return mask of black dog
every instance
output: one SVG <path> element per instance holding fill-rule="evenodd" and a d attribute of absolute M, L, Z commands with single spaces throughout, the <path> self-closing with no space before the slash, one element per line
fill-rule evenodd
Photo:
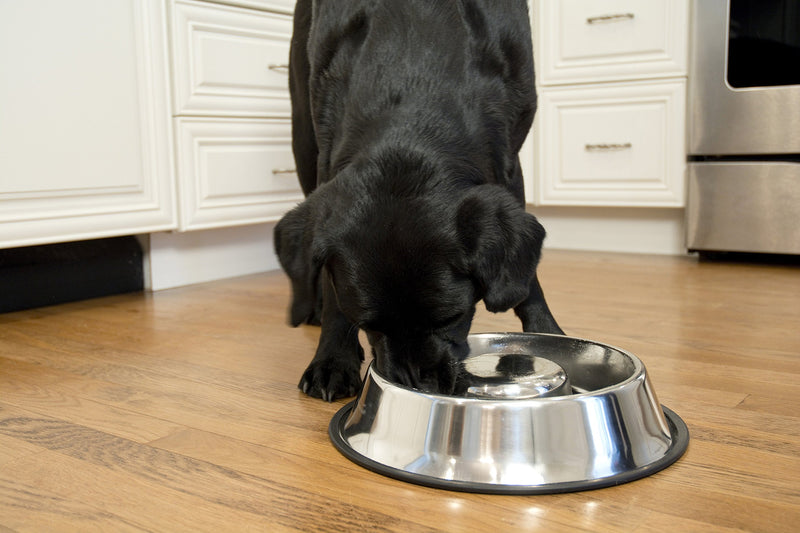
<path fill-rule="evenodd" d="M 276 252 L 292 283 L 291 325 L 322 323 L 318 350 L 299 383 L 305 393 L 328 400 L 356 393 L 363 357 L 357 330 L 366 331 L 378 371 L 391 380 L 426 391 L 448 393 L 455 389 L 459 361 L 469 353 L 466 340 L 477 302 L 481 299 L 492 313 L 514 308 L 525 331 L 563 333 L 550 313 L 535 273 L 545 232 L 534 216 L 526 213 L 518 152 L 533 121 L 536 105 L 530 31 L 525 0 L 301 0 L 296 3 L 290 79 L 293 113 L 293 146 L 299 177 L 307 199 L 283 218 L 275 229 Z"/>

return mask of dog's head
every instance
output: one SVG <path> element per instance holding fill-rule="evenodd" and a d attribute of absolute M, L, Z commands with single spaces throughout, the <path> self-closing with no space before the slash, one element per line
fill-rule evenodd
<path fill-rule="evenodd" d="M 351 323 L 365 331 L 372 346 L 376 369 L 390 380 L 428 392 L 451 393 L 455 386 L 459 362 L 468 354 L 467 337 L 477 301 L 483 299 L 488 310 L 495 312 L 510 309 L 525 300 L 535 274 L 544 235 L 543 227 L 503 187 L 492 185 L 473 186 L 464 191 L 408 197 L 376 194 L 356 194 L 334 181 L 322 186 L 282 219 L 275 229 L 276 250 L 282 265 L 291 279 L 294 294 L 289 319 L 293 326 L 307 321 L 314 312 L 319 293 L 319 282 L 331 282 L 339 309 Z"/>

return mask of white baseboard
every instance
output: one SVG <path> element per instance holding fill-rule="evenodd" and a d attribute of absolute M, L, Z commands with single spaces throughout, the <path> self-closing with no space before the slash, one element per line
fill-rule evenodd
<path fill-rule="evenodd" d="M 613 208 L 591 207 L 528 207 L 536 216 L 548 232 L 544 248 L 594 251 L 678 255 L 686 255 L 684 209 L 662 208 Z"/>
<path fill-rule="evenodd" d="M 273 247 L 273 223 L 246 226 L 180 233 L 172 232 L 154 233 L 149 236 L 149 243 L 146 247 L 146 262 L 145 269 L 148 273 L 147 288 L 155 291 L 175 287 L 280 269 Z"/>
<path fill-rule="evenodd" d="M 273 247 L 273 223 L 247 226 L 181 233 L 155 233 L 142 238 L 146 254 L 146 286 L 153 291 L 280 269 Z M 529 207 L 547 230 L 546 248 L 594 251 L 681 255 L 686 254 L 683 209 L 597 208 L 573 207 Z"/>

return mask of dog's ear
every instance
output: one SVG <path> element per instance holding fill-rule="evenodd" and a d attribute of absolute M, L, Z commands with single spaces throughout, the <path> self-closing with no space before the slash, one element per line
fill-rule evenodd
<path fill-rule="evenodd" d="M 468 271 L 476 284 L 488 310 L 492 312 L 505 311 L 516 306 L 527 298 L 535 275 L 545 234 L 544 229 L 534 216 L 525 212 L 524 207 L 507 191 L 498 185 L 482 185 L 470 191 L 461 201 L 457 213 L 457 232 L 466 253 Z"/>
<path fill-rule="evenodd" d="M 325 220 L 325 195 L 318 189 L 302 203 L 290 211 L 279 221 L 274 230 L 274 246 L 281 265 L 290 278 L 292 287 L 292 301 L 289 314 L 289 322 L 293 327 L 305 323 L 315 323 L 319 318 L 316 313 L 320 296 L 319 287 L 319 278 L 325 259 L 325 247 L 319 233 L 320 222 Z"/>

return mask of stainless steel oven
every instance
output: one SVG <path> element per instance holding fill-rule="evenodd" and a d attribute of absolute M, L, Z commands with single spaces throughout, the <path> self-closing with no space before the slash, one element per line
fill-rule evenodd
<path fill-rule="evenodd" d="M 800 254 L 800 0 L 694 0 L 689 83 L 689 169 L 687 199 L 687 242 L 689 250 Z"/>

